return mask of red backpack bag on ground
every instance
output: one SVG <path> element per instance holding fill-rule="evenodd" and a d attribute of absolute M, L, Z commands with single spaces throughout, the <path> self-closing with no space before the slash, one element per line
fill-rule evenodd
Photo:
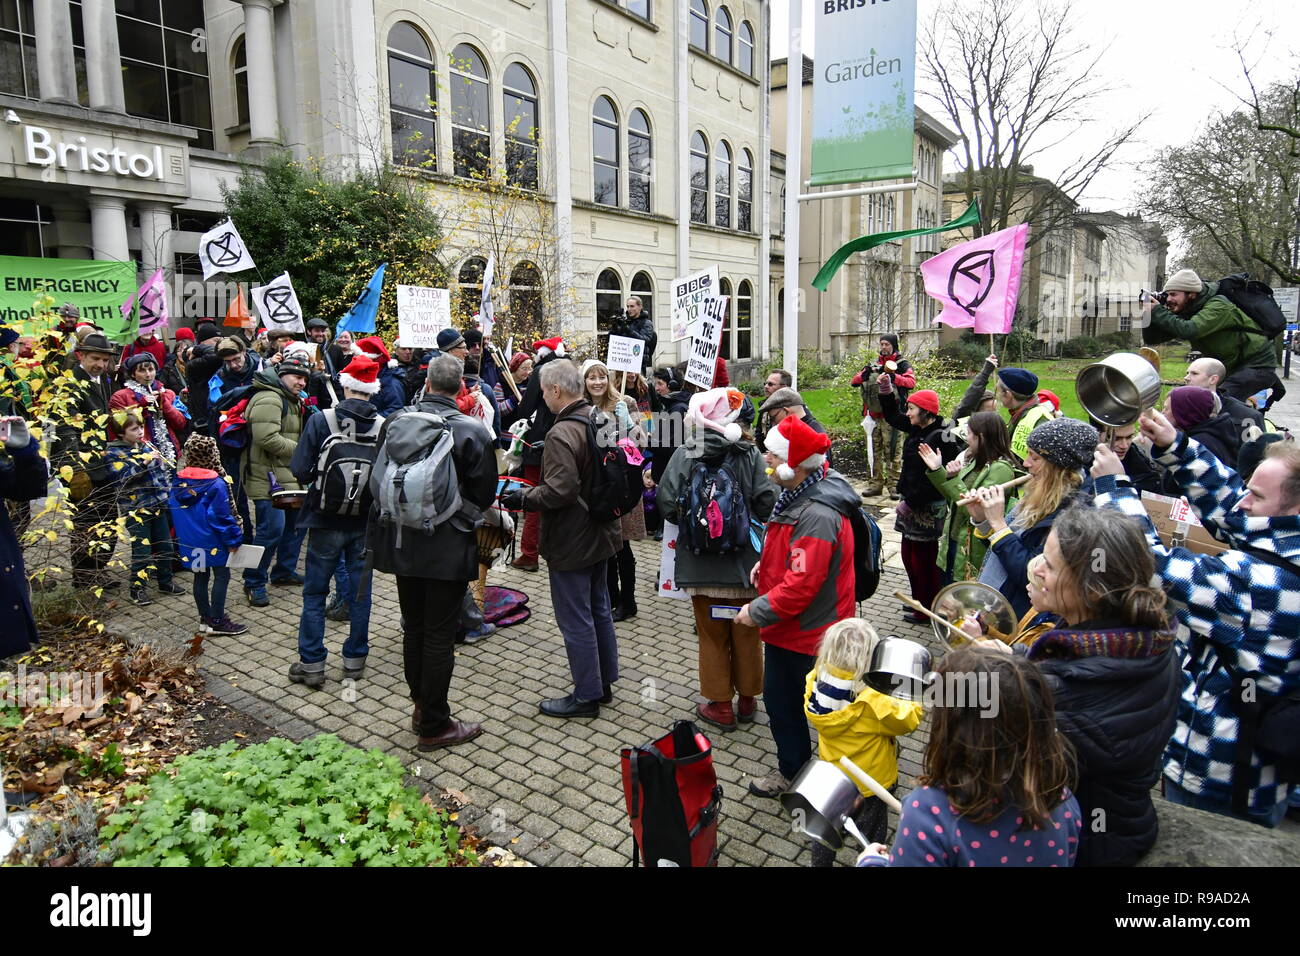
<path fill-rule="evenodd" d="M 669 734 L 644 746 L 621 748 L 622 777 L 634 841 L 633 865 L 695 867 L 717 866 L 718 855 L 717 833 L 722 792 L 714 772 L 710 742 L 692 722 L 678 720 Z"/>

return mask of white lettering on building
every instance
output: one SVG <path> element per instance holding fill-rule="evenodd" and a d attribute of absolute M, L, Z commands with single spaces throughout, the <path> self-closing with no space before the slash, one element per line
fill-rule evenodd
<path fill-rule="evenodd" d="M 165 180 L 161 146 L 155 145 L 151 153 L 129 153 L 119 147 L 108 148 L 88 145 L 87 136 L 78 136 L 75 142 L 54 141 L 49 131 L 38 126 L 27 125 L 24 130 L 25 156 L 27 164 L 47 167 L 52 166 L 65 170 L 95 173 L 109 173 L 121 176 L 133 176 L 144 179 Z"/>

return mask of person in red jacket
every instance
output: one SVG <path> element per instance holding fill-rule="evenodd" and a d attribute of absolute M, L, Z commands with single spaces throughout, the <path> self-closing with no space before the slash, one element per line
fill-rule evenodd
<path fill-rule="evenodd" d="M 158 448 L 169 468 L 175 468 L 182 445 L 182 436 L 186 433 L 187 421 L 183 413 L 174 406 L 175 392 L 164 387 L 157 379 L 159 367 L 151 351 L 142 351 L 124 362 L 122 366 L 125 384 L 110 396 L 109 409 L 135 409 L 142 417 L 147 439 Z"/>
<path fill-rule="evenodd" d="M 759 626 L 764 648 L 764 701 L 777 751 L 778 768 L 763 778 L 750 780 L 748 788 L 754 795 L 777 798 L 812 755 L 811 742 L 804 707 L 806 676 L 815 667 L 815 657 L 824 631 L 836 622 L 854 615 L 853 534 L 849 516 L 859 505 L 858 495 L 843 477 L 825 465 L 830 438 L 811 429 L 801 420 L 789 416 L 767 433 L 765 458 L 770 474 L 782 490 L 767 525 L 762 551 L 751 577 L 760 596 L 737 612 L 736 623 Z"/>
<path fill-rule="evenodd" d="M 906 404 L 908 392 L 916 385 L 914 373 L 910 365 L 898 352 L 898 336 L 892 333 L 883 333 L 878 340 L 878 360 L 865 366 L 851 381 L 852 387 L 863 389 L 863 416 L 869 416 L 876 422 L 871 434 L 873 457 L 873 469 L 866 488 L 862 493 L 863 497 L 875 497 L 896 486 L 901 466 L 901 452 L 904 436 L 886 421 L 875 384 L 880 374 L 885 373 L 889 375 L 901 407 Z M 896 492 L 889 495 L 895 501 L 900 497 Z"/>
<path fill-rule="evenodd" d="M 167 356 L 166 344 L 151 331 L 145 331 L 124 348 L 120 360 L 119 369 L 123 370 L 127 361 L 136 355 L 143 354 L 151 354 L 155 360 L 155 367 L 160 370 L 165 367 Z M 126 377 L 124 371 L 119 371 L 122 379 Z"/>

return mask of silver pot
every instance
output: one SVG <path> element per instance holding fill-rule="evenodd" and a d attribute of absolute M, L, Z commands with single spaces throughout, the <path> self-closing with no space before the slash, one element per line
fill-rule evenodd
<path fill-rule="evenodd" d="M 867 682 L 879 691 L 904 700 L 915 701 L 921 700 L 931 667 L 931 655 L 924 646 L 915 641 L 891 636 L 880 640 L 873 651 Z"/>
<path fill-rule="evenodd" d="M 843 845 L 843 831 L 846 818 L 857 811 L 863 798 L 856 784 L 835 764 L 814 757 L 799 771 L 789 789 L 779 796 L 781 803 L 793 816 L 796 829 L 832 850 L 839 850 Z"/>
<path fill-rule="evenodd" d="M 1079 371 L 1076 382 L 1076 394 L 1083 408 L 1096 420 L 1109 427 L 1122 427 L 1136 423 L 1142 411 L 1157 406 L 1161 393 L 1160 372 L 1146 359 L 1137 353 L 1119 352 Z"/>

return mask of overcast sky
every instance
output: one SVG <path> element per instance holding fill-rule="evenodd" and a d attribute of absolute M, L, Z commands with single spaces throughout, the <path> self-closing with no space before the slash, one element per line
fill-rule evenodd
<path fill-rule="evenodd" d="M 1138 197 L 1139 175 L 1136 165 L 1153 155 L 1163 143 L 1187 141 L 1211 114 L 1235 108 L 1235 94 L 1247 91 L 1233 44 L 1234 29 L 1242 38 L 1255 37 L 1251 50 L 1256 82 L 1280 79 L 1300 66 L 1300 7 L 1292 0 L 1255 0 L 1226 4 L 1217 0 L 1090 0 L 1085 4 L 1076 0 L 1076 16 L 1086 17 L 1084 24 L 1095 25 L 1097 44 L 1108 51 L 1102 65 L 1110 69 L 1117 90 L 1099 103 L 1098 116 L 1103 127 L 1112 128 L 1133 120 L 1145 110 L 1153 114 L 1144 136 L 1125 151 L 1120 165 L 1095 179 L 1083 197 L 1083 204 L 1094 209 L 1130 210 Z M 772 0 L 772 59 L 785 57 L 788 47 L 788 0 Z M 1035 173 L 1052 177 L 1078 154 L 1068 143 L 1035 158 Z M 939 0 L 918 0 L 918 36 L 938 5 Z M 937 104 L 917 92 L 917 105 L 944 120 Z M 813 30 L 813 0 L 805 0 L 804 30 Z M 805 54 L 815 57 L 816 38 L 804 36 Z M 957 168 L 951 152 L 945 160 L 945 172 Z M 958 6 L 976 0 L 944 0 L 945 4 Z M 775 149 L 785 150 L 784 144 L 772 143 Z M 1264 33 L 1274 31 L 1271 41 Z"/>

